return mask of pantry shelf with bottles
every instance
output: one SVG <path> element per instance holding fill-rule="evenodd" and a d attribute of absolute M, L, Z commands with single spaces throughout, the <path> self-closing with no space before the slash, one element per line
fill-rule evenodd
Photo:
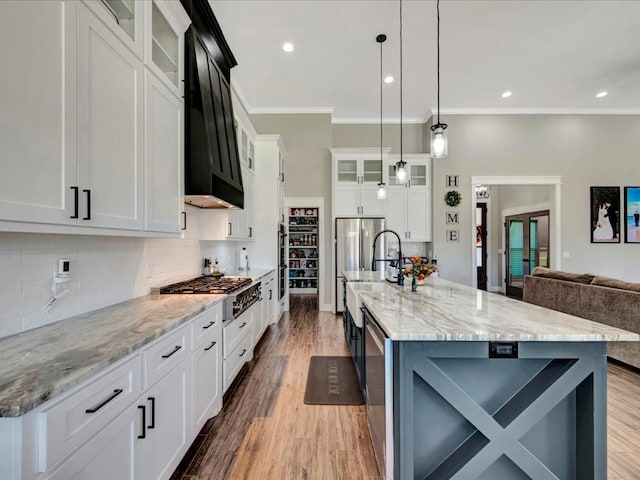
<path fill-rule="evenodd" d="M 319 263 L 318 234 L 318 208 L 290 207 L 289 212 L 289 285 L 290 293 L 318 293 L 318 267 Z"/>

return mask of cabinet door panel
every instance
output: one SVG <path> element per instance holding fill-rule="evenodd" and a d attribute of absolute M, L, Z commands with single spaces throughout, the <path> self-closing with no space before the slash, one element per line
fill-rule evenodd
<path fill-rule="evenodd" d="M 147 426 L 143 454 L 143 468 L 144 480 L 151 480 L 168 479 L 184 454 L 191 440 L 188 419 L 190 414 L 187 403 L 188 381 L 188 362 L 185 361 L 151 389 L 143 397 L 146 407 Z"/>
<path fill-rule="evenodd" d="M 73 213 L 73 193 L 68 187 L 76 185 L 75 126 L 75 67 L 73 47 L 75 43 L 74 30 L 66 24 L 74 22 L 75 5 L 71 2 L 53 1 L 43 2 L 1 1 L 0 6 L 0 59 L 5 67 L 0 77 L 0 103 L 2 111 L 0 120 L 0 220 L 69 224 L 77 222 L 69 218 Z M 25 25 L 29 25 L 29 32 L 25 33 Z"/>
<path fill-rule="evenodd" d="M 88 198 L 81 194 L 81 219 L 80 224 L 95 227 L 142 229 L 142 127 L 143 87 L 142 64 L 84 5 L 79 4 L 78 66 L 79 70 L 79 126 L 78 130 L 79 152 L 79 176 L 81 189 L 91 189 L 91 220 L 81 220 L 89 215 Z"/>
<path fill-rule="evenodd" d="M 385 200 L 381 200 L 377 198 L 378 187 L 362 186 L 360 188 L 361 215 L 371 216 L 374 215 L 384 215 L 385 209 Z"/>
<path fill-rule="evenodd" d="M 142 432 L 141 418 L 139 410 L 133 405 L 115 419 L 95 437 L 90 440 L 56 470 L 51 476 L 46 477 L 50 480 L 137 480 L 142 478 L 142 463 L 141 448 L 143 440 L 137 438 Z"/>
<path fill-rule="evenodd" d="M 359 214 L 358 210 L 359 204 L 359 191 L 358 187 L 354 185 L 353 187 L 341 188 L 335 187 L 334 203 L 335 201 L 334 210 L 336 216 L 358 216 Z"/>
<path fill-rule="evenodd" d="M 387 196 L 385 206 L 386 228 L 396 231 L 402 240 L 407 240 L 406 235 L 406 206 L 406 187 L 389 187 L 387 190 Z"/>
<path fill-rule="evenodd" d="M 207 419 L 216 415 L 220 410 L 222 406 L 222 348 L 221 327 L 217 326 L 215 332 L 208 341 L 197 347 L 192 355 L 193 367 L 193 413 L 194 433 L 199 432 Z"/>
<path fill-rule="evenodd" d="M 182 163 L 183 159 L 182 126 L 183 105 L 171 93 L 153 74 L 146 72 L 147 98 L 145 113 L 147 126 L 145 175 L 146 209 L 146 229 L 152 231 L 179 233 L 181 229 L 180 216 L 182 205 Z"/>
<path fill-rule="evenodd" d="M 407 218 L 407 229 L 410 233 L 410 241 L 431 241 L 431 224 L 430 220 L 431 216 L 429 201 L 429 191 L 425 188 L 412 187 L 408 189 L 408 204 L 411 210 Z"/>

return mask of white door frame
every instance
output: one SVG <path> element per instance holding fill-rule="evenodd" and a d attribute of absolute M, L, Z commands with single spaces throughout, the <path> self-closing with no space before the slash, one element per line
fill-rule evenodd
<path fill-rule="evenodd" d="M 288 232 L 288 218 L 289 208 L 294 207 L 303 207 L 318 208 L 318 254 L 319 258 L 318 265 L 318 307 L 320 311 L 332 311 L 332 305 L 323 303 L 324 299 L 324 287 L 325 277 L 324 272 L 327 259 L 325 256 L 324 233 L 325 197 L 285 197 L 285 205 L 287 208 L 287 212 L 285 216 Z M 287 286 L 289 279 L 287 270 Z M 287 265 L 289 264 L 287 257 Z"/>
<path fill-rule="evenodd" d="M 472 214 L 470 228 L 472 233 L 471 237 L 472 241 L 470 246 L 472 253 L 471 257 L 472 275 L 472 287 L 477 288 L 476 259 L 476 234 L 475 215 L 477 202 L 475 190 L 476 186 L 483 185 L 489 186 L 498 185 L 547 185 L 553 187 L 549 208 L 550 222 L 550 227 L 554 229 L 550 237 L 550 247 L 553 253 L 550 259 L 550 266 L 555 269 L 560 270 L 562 261 L 561 242 L 561 194 L 562 176 L 471 176 L 470 193 Z"/>

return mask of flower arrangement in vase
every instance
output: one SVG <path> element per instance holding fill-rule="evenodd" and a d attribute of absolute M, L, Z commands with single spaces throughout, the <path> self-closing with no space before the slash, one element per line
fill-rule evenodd
<path fill-rule="evenodd" d="M 413 265 L 405 267 L 404 272 L 404 276 L 409 277 L 415 275 L 416 279 L 416 284 L 420 285 L 424 285 L 424 280 L 439 270 L 435 264 L 430 263 L 428 259 L 424 257 L 415 256 L 411 258 Z"/>

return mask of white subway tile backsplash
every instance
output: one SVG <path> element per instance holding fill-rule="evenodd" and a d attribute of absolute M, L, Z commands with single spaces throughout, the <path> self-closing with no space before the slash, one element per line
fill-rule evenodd
<path fill-rule="evenodd" d="M 0 318 L 0 338 L 22 332 L 22 319 L 19 315 L 11 317 L 4 318 Z"/>
<path fill-rule="evenodd" d="M 0 337 L 10 335 L 47 324 L 75 315 L 147 294 L 151 288 L 201 275 L 202 258 L 200 241 L 187 234 L 184 239 L 146 239 L 142 238 L 8 233 L 0 232 Z M 70 287 L 72 295 L 61 298 L 55 302 L 48 313 L 45 308 L 50 299 L 49 285 L 57 268 L 58 258 L 69 258 L 71 262 L 71 282 L 64 285 Z M 221 251 L 230 250 L 232 246 L 226 245 Z"/>

